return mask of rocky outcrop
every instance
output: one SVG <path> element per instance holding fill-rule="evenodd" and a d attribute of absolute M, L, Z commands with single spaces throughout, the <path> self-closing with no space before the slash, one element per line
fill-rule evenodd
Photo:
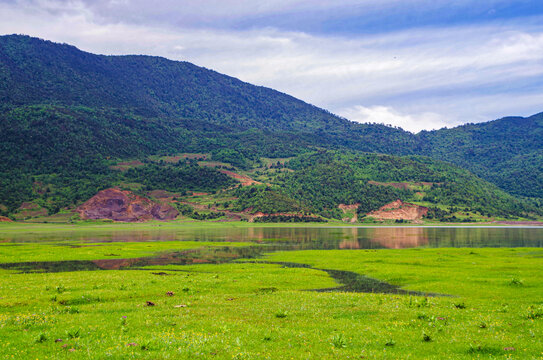
<path fill-rule="evenodd" d="M 428 213 L 428 208 L 409 203 L 405 203 L 400 200 L 395 201 L 390 203 L 383 206 L 377 210 L 371 212 L 366 215 L 375 219 L 380 220 L 419 220 Z"/>
<path fill-rule="evenodd" d="M 93 197 L 76 209 L 82 219 L 110 219 L 115 221 L 134 222 L 139 222 L 151 220 L 174 220 L 179 214 L 177 210 L 169 204 L 161 203 L 157 203 L 147 198 L 135 194 L 129 191 L 125 191 L 115 188 L 110 188 L 99 192 Z"/>

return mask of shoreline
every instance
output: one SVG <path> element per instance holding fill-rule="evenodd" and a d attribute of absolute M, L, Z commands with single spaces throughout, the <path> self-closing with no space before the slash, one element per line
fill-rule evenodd
<path fill-rule="evenodd" d="M 324 223 L 257 223 L 259 224 L 238 221 L 228 222 L 194 221 L 180 221 L 168 222 L 153 221 L 149 222 L 130 223 L 126 222 L 90 222 L 68 223 L 40 223 L 10 222 L 0 223 L 0 235 L 5 234 L 25 232 L 90 231 L 135 231 L 139 230 L 144 231 L 209 228 L 288 228 L 333 228 L 335 229 L 346 228 L 354 229 L 359 228 L 516 228 L 543 229 L 543 222 L 531 224 L 527 224 L 524 222 L 503 224 L 497 223 L 437 223 L 415 224 L 356 224 L 336 222 Z"/>

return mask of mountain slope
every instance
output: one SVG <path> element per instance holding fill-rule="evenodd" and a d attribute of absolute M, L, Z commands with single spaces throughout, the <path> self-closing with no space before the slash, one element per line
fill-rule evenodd
<path fill-rule="evenodd" d="M 270 132 L 283 134 L 295 132 L 297 137 L 302 139 L 302 145 L 348 146 L 362 150 L 389 152 L 396 148 L 411 148 L 415 141 L 409 133 L 381 125 L 362 125 L 354 123 L 275 90 L 248 84 L 234 78 L 184 62 L 172 61 L 160 57 L 140 56 L 102 56 L 83 52 L 72 46 L 55 43 L 25 36 L 0 36 L 0 101 L 3 111 L 3 126 L 20 132 L 18 121 L 10 112 L 18 112 L 32 118 L 35 106 L 43 107 L 47 117 L 64 117 L 64 113 L 74 113 L 75 127 L 82 130 L 81 117 L 92 116 L 95 120 L 86 130 L 108 131 L 102 128 L 110 122 L 118 123 L 119 116 L 126 119 L 119 130 L 139 136 L 142 126 L 149 123 L 163 134 L 164 149 L 174 147 L 181 151 L 198 149 L 207 150 L 214 145 L 212 141 L 195 144 L 179 143 L 177 129 L 201 130 L 194 138 L 213 137 L 225 133 L 235 134 L 251 131 L 263 136 Z M 108 156 L 121 156 L 110 143 L 102 144 L 98 138 L 93 140 L 101 149 L 98 153 Z M 72 141 L 79 141 L 69 127 L 65 126 L 64 137 Z M 79 115 L 83 107 L 83 113 L 90 109 L 94 113 Z M 143 142 L 147 143 L 146 132 L 142 131 Z"/>
<path fill-rule="evenodd" d="M 509 117 L 485 123 L 464 125 L 455 128 L 429 132 L 422 132 L 418 134 L 420 146 L 419 153 L 456 164 L 467 169 L 510 192 L 519 195 L 538 197 L 543 197 L 543 113 L 526 118 L 518 117 Z"/>
<path fill-rule="evenodd" d="M 234 78 L 188 63 L 147 56 L 106 56 L 90 54 L 68 45 L 55 43 L 25 36 L 0 36 L 0 168 L 0 204 L 8 202 L 11 209 L 16 205 L 18 193 L 26 199 L 33 198 L 32 177 L 66 177 L 62 182 L 72 187 L 92 177 L 90 189 L 98 189 L 101 182 L 114 182 L 107 170 L 110 165 L 124 159 L 145 159 L 153 155 L 175 155 L 181 153 L 206 153 L 221 161 L 228 157 L 230 162 L 245 168 L 258 167 L 261 157 L 278 158 L 290 157 L 320 149 L 346 149 L 402 155 L 425 155 L 459 165 L 516 195 L 543 197 L 542 142 L 542 115 L 525 118 L 507 118 L 487 123 L 413 134 L 383 125 L 354 123 L 275 90 L 248 84 Z M 70 189 L 68 199 L 80 201 L 83 194 L 75 195 Z"/>
<path fill-rule="evenodd" d="M 467 171 L 443 162 L 419 156 L 400 157 L 387 155 L 352 152 L 318 152 L 320 153 L 302 155 L 286 164 L 293 172 L 281 173 L 276 180 L 286 192 L 296 199 L 310 203 L 319 210 L 337 210 L 338 204 L 359 204 L 358 212 L 366 213 L 396 199 L 418 203 L 428 206 L 439 206 L 443 208 L 465 208 L 466 212 L 504 216 L 521 216 L 531 212 L 540 212 L 537 208 L 517 199 Z"/>
<path fill-rule="evenodd" d="M 125 109 L 142 116 L 150 117 L 195 119 L 242 129 L 250 129 L 313 131 L 317 129 L 349 129 L 352 123 L 293 97 L 268 88 L 251 85 L 234 78 L 186 62 L 174 61 L 159 57 L 145 56 L 104 56 L 87 53 L 69 45 L 55 43 L 25 36 L 12 35 L 0 37 L 0 100 L 2 104 L 21 105 L 52 104 L 66 106 L 82 106 L 94 108 L 110 108 Z"/>

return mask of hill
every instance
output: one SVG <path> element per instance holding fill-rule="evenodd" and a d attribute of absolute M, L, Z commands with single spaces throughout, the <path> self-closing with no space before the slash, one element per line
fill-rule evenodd
<path fill-rule="evenodd" d="M 346 186 L 344 195 L 334 193 L 333 185 L 359 181 L 389 182 L 395 179 L 383 180 L 383 174 L 393 174 L 392 169 L 381 164 L 381 175 L 359 176 L 361 169 L 351 167 L 358 152 L 385 153 L 404 156 L 424 155 L 456 164 L 516 195 L 543 197 L 541 115 L 528 118 L 507 118 L 483 124 L 473 124 L 414 135 L 399 129 L 377 124 L 357 124 L 275 90 L 256 86 L 189 63 L 148 56 L 105 56 L 86 53 L 72 46 L 19 35 L 0 36 L 0 171 L 0 213 L 5 215 L 17 212 L 23 202 L 32 202 L 52 213 L 78 205 L 99 191 L 111 186 L 135 183 L 137 191 L 168 190 L 182 194 L 192 191 L 214 192 L 232 187 L 231 179 L 212 166 L 203 168 L 193 161 L 165 165 L 153 159 L 187 153 L 207 155 L 208 159 L 239 172 L 261 169 L 266 159 L 297 158 L 288 165 L 294 172 L 275 179 L 268 169 L 265 176 L 281 189 L 272 196 L 276 202 L 287 204 L 298 203 L 300 211 L 311 211 L 338 218 L 337 200 L 346 203 L 365 194 L 367 199 L 378 193 L 376 198 L 388 201 L 400 195 L 395 187 L 367 184 L 355 191 Z M 486 189 L 507 205 L 482 205 L 457 186 L 448 191 L 466 199 L 473 199 L 482 212 L 503 216 L 518 216 L 531 213 L 536 200 L 521 203 L 469 173 L 442 168 L 438 171 L 454 174 L 456 185 L 464 181 L 469 189 Z M 352 154 L 325 165 L 316 158 L 315 151 L 320 149 L 340 150 Z M 325 180 L 332 180 L 329 192 L 319 193 L 300 192 L 300 183 L 315 184 Z M 416 161 L 407 167 L 417 169 L 430 159 L 393 157 L 394 161 Z M 126 172 L 114 170 L 135 159 L 145 165 Z M 303 177 L 296 172 L 295 166 L 305 166 L 312 175 Z M 321 178 L 326 170 L 342 176 L 333 180 Z M 400 182 L 418 182 L 416 177 L 396 176 Z M 261 198 L 261 203 L 272 203 L 257 190 L 253 195 Z M 435 201 L 448 206 L 456 202 L 446 203 L 443 196 Z M 310 169 L 304 156 L 317 163 Z M 371 167 L 387 159 L 365 164 Z M 375 201 L 370 207 L 382 205 L 382 201 Z"/>
<path fill-rule="evenodd" d="M 417 152 L 429 156 L 454 163 L 471 171 L 505 190 L 514 194 L 542 198 L 543 194 L 543 114 L 537 114 L 528 118 L 516 117 L 509 117 L 485 123 L 464 125 L 451 129 L 445 129 L 429 132 L 422 132 L 418 134 L 420 147 Z"/>
<path fill-rule="evenodd" d="M 397 199 L 429 207 L 437 217 L 442 218 L 462 213 L 468 218 L 473 214 L 507 217 L 529 216 L 530 212 L 535 213 L 539 211 L 537 204 L 530 205 L 526 202 L 517 199 L 467 171 L 443 162 L 417 156 L 402 157 L 354 152 L 320 152 L 301 156 L 288 162 L 286 166 L 295 171 L 282 173 L 275 179 L 292 197 L 311 204 L 318 211 L 323 211 L 331 217 L 339 217 L 340 213 L 338 209 L 338 204 L 356 204 L 359 215 L 363 215 Z"/>

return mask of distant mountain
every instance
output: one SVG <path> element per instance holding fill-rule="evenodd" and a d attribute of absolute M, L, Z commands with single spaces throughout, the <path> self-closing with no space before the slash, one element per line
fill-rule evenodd
<path fill-rule="evenodd" d="M 55 43 L 25 36 L 11 35 L 0 37 L 0 102 L 5 105 L 22 106 L 47 104 L 65 107 L 81 106 L 91 108 L 102 108 L 119 109 L 142 117 L 181 120 L 197 120 L 237 130 L 258 129 L 269 131 L 298 131 L 308 133 L 323 131 L 340 131 L 353 130 L 407 135 L 401 131 L 381 126 L 361 126 L 283 93 L 268 88 L 252 85 L 231 77 L 186 62 L 174 61 L 159 57 L 147 56 L 104 56 L 87 53 L 69 45 Z"/>
<path fill-rule="evenodd" d="M 419 147 L 415 152 L 453 163 L 470 170 L 476 174 L 513 194 L 543 198 L 543 113 L 526 118 L 520 117 L 508 117 L 485 123 L 469 124 L 450 129 L 427 132 L 422 132 L 417 135 Z"/>
<path fill-rule="evenodd" d="M 0 104 L 2 108 L 0 130 L 4 131 L 2 154 L 18 148 L 15 161 L 4 163 L 8 169 L 24 161 L 39 160 L 40 164 L 54 164 L 64 157 L 96 155 L 105 156 L 124 156 L 161 151 L 207 151 L 227 145 L 246 149 L 249 154 L 257 150 L 261 155 L 278 156 L 292 155 L 311 145 L 336 147 L 345 146 L 367 151 L 391 152 L 398 148 L 410 149 L 416 141 L 408 132 L 380 125 L 362 125 L 354 123 L 275 90 L 248 84 L 234 78 L 184 62 L 172 61 L 160 57 L 140 56 L 104 56 L 87 53 L 69 45 L 54 43 L 26 36 L 10 35 L 0 37 Z M 48 153 L 36 148 L 41 145 L 47 146 Z"/>
<path fill-rule="evenodd" d="M 19 35 L 0 36 L 0 203 L 0 213 L 7 203 L 12 210 L 20 201 L 46 197 L 48 202 L 58 204 L 80 203 L 93 192 L 103 189 L 102 184 L 120 182 L 118 175 L 112 175 L 108 167 L 124 159 L 147 159 L 152 156 L 186 153 L 205 153 L 220 161 L 247 170 L 261 166 L 261 158 L 287 158 L 321 149 L 351 150 L 399 155 L 424 155 L 459 165 L 511 193 L 524 196 L 543 197 L 542 142 L 543 117 L 539 114 L 529 118 L 506 118 L 482 124 L 473 124 L 414 135 L 400 129 L 377 124 L 357 124 L 278 91 L 245 83 L 239 80 L 189 63 L 148 56 L 105 56 L 86 53 L 72 46 Z M 63 191 L 54 196 L 40 193 L 40 185 L 44 181 Z M 89 190 L 72 190 L 84 182 Z"/>

